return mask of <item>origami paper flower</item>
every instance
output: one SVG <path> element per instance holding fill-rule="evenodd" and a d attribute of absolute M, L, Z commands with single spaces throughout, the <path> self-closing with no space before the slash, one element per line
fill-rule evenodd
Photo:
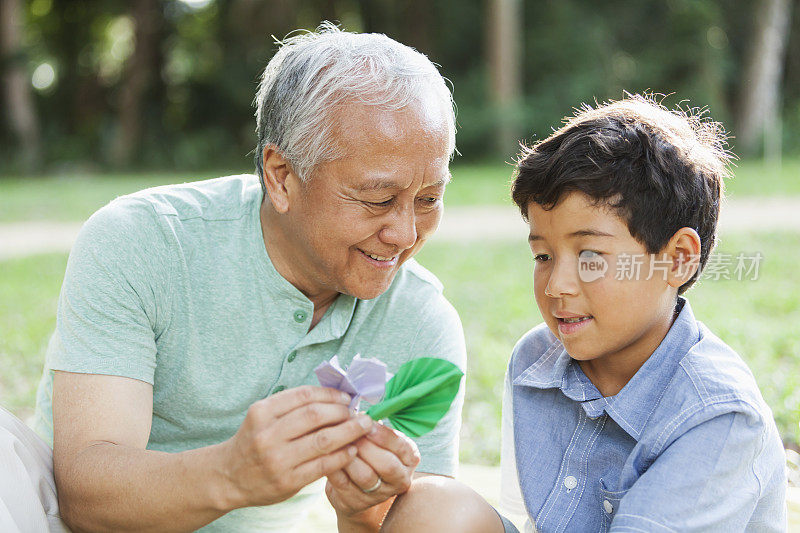
<path fill-rule="evenodd" d="M 416 358 L 402 365 L 395 376 L 391 378 L 387 384 L 384 399 L 367 410 L 367 414 L 376 420 L 388 419 L 394 428 L 413 438 L 418 437 L 432 430 L 449 409 L 452 402 L 458 392 L 463 372 L 454 364 L 446 360 L 435 358 Z"/>
<path fill-rule="evenodd" d="M 327 387 L 338 389 L 350 395 L 352 399 L 349 405 L 350 411 L 357 411 L 359 404 L 362 399 L 372 404 L 378 403 L 384 395 L 386 381 L 392 375 L 387 373 L 385 364 L 375 358 L 362 359 L 358 353 L 353 359 L 347 370 L 343 370 L 338 361 L 338 356 L 334 356 L 331 360 L 322 363 L 316 367 L 314 371 L 321 385 Z"/>

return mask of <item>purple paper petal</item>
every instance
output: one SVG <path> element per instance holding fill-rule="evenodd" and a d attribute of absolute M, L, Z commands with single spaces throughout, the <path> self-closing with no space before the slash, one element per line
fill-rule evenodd
<path fill-rule="evenodd" d="M 316 367 L 314 371 L 321 385 L 327 387 L 335 388 L 351 395 L 350 409 L 356 411 L 362 399 L 374 404 L 381 400 L 385 392 L 385 384 L 390 375 L 386 370 L 386 365 L 382 362 L 375 358 L 362 359 L 357 353 L 346 372 L 342 369 L 338 361 L 338 356 L 334 356 L 331 360 L 322 363 Z"/>
<path fill-rule="evenodd" d="M 338 357 L 334 356 L 330 361 L 326 361 L 319 364 L 314 371 L 317 376 L 321 386 L 339 389 L 340 384 L 345 377 L 345 373 L 341 368 L 338 362 Z"/>
<path fill-rule="evenodd" d="M 374 358 L 362 359 L 358 356 L 356 356 L 349 367 L 347 373 L 348 378 L 365 401 L 374 404 L 380 401 L 384 394 L 387 378 L 386 365 L 382 362 Z"/>

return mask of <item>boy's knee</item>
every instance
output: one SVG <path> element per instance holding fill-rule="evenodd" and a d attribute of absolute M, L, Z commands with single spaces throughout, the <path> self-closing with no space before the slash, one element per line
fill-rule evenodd
<path fill-rule="evenodd" d="M 504 529 L 501 520 L 495 511 L 482 497 L 469 487 L 453 479 L 440 476 L 425 476 L 415 480 L 408 492 L 397 497 L 385 519 L 381 531 L 388 533 L 409 532 L 419 533 L 428 532 L 490 533 L 495 532 L 502 533 Z"/>

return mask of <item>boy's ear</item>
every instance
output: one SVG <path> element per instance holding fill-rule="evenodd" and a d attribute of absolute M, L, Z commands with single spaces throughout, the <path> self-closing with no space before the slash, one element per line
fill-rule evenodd
<path fill-rule="evenodd" d="M 672 286 L 677 288 L 689 281 L 698 269 L 700 264 L 701 244 L 701 240 L 698 234 L 694 229 L 687 227 L 683 227 L 674 233 L 664 251 L 672 262 L 667 281 Z"/>
<path fill-rule="evenodd" d="M 271 145 L 265 145 L 262 155 L 262 160 L 263 178 L 266 191 L 275 209 L 278 213 L 285 213 L 289 210 L 290 200 L 299 185 L 299 179 L 293 170 L 289 162 L 275 146 Z"/>

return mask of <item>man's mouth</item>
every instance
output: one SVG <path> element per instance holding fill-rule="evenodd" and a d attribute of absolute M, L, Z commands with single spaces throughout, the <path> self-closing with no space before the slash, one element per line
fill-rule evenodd
<path fill-rule="evenodd" d="M 398 255 L 390 256 L 384 256 L 372 253 L 367 252 L 359 249 L 360 252 L 373 261 L 383 265 L 392 265 L 396 263 L 398 259 Z"/>

